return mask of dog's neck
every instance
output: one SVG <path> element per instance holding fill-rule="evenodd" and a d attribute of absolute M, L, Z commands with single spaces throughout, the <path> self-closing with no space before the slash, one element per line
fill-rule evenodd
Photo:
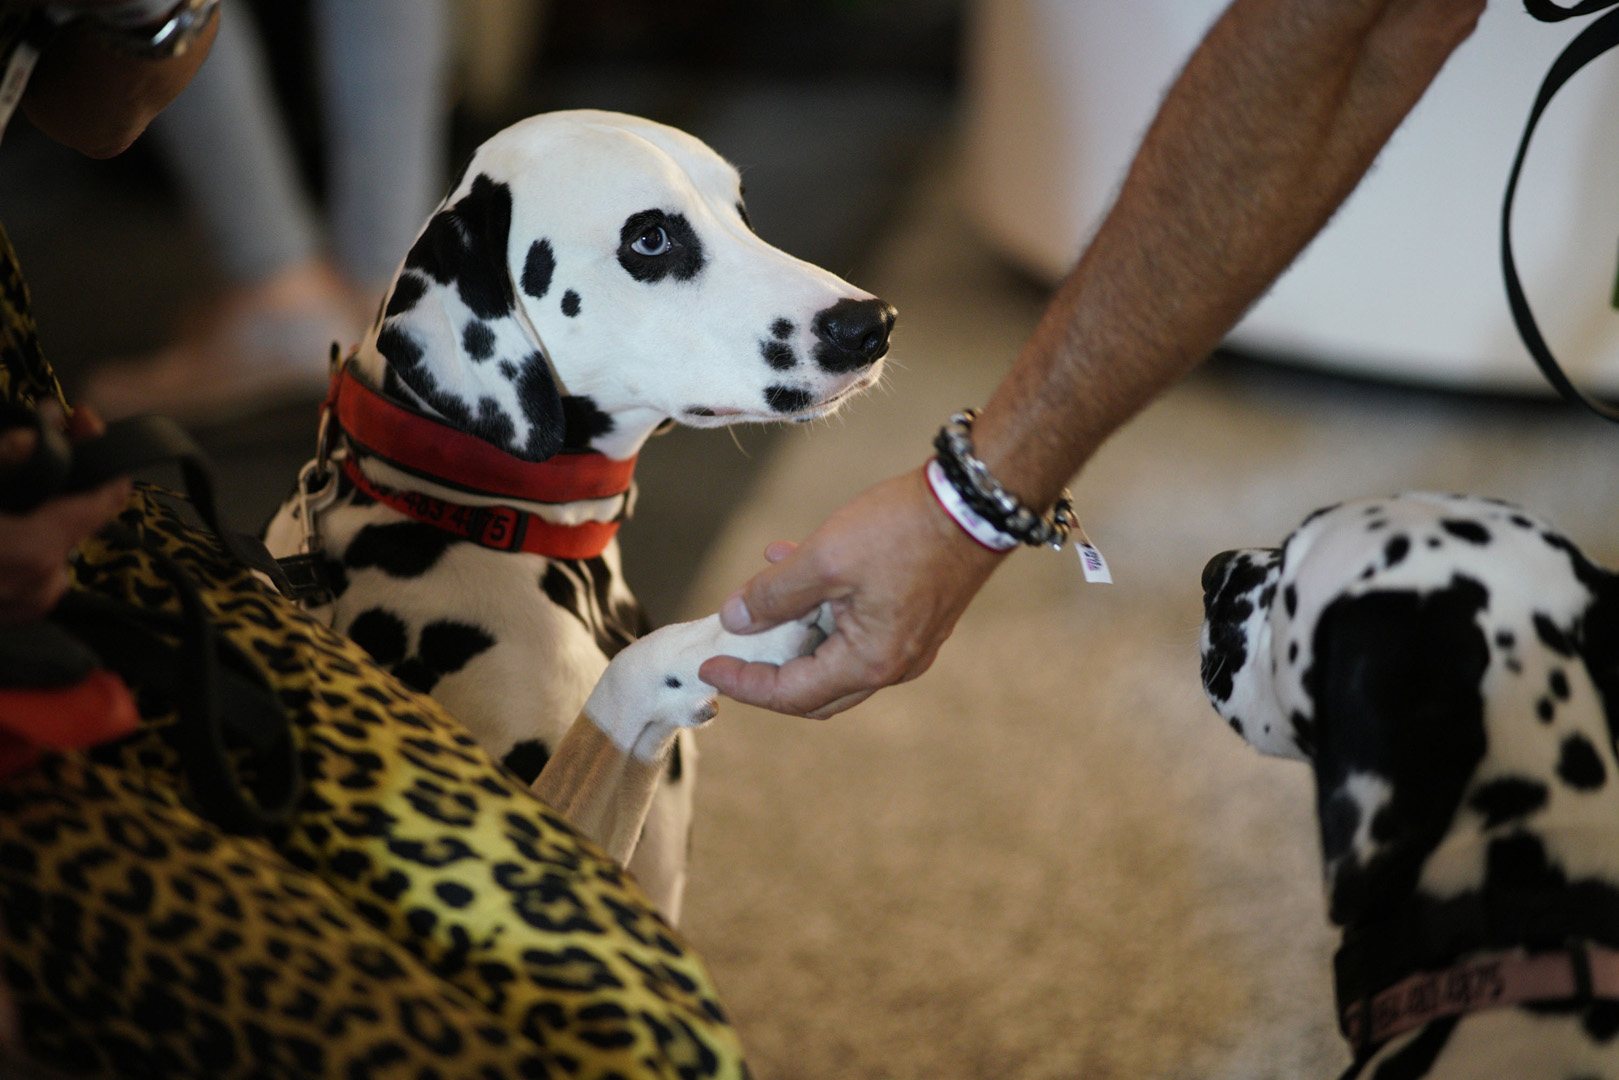
<path fill-rule="evenodd" d="M 645 441 L 669 419 L 651 410 L 618 410 L 608 413 L 597 409 L 593 403 L 564 394 L 562 398 L 563 433 L 562 444 L 564 455 L 590 451 L 619 462 L 635 458 Z M 434 483 L 431 479 L 389 467 L 386 463 L 365 457 L 361 465 L 379 482 L 400 490 L 419 492 L 472 505 L 514 505 L 561 524 L 615 520 L 626 516 L 633 503 L 633 494 L 608 498 L 534 502 L 506 497 L 487 497 Z M 348 362 L 359 376 L 385 398 L 463 432 L 478 435 L 411 390 L 411 384 L 390 367 L 389 361 L 376 349 L 374 335 L 359 346 Z"/>
<path fill-rule="evenodd" d="M 1619 949 L 1619 775 L 1611 748 L 1619 722 L 1619 599 L 1610 576 L 1595 572 L 1586 583 L 1595 599 L 1589 608 L 1562 624 L 1525 617 L 1522 627 L 1494 625 L 1491 635 L 1520 643 L 1490 668 L 1480 687 L 1484 713 L 1478 755 L 1449 811 L 1428 818 L 1441 823 L 1438 834 L 1408 829 L 1403 821 L 1422 817 L 1383 799 L 1371 778 L 1342 782 L 1345 771 L 1325 745 L 1313 763 L 1322 798 L 1324 849 L 1333 801 L 1325 785 L 1362 786 L 1362 856 L 1347 855 L 1325 864 L 1332 919 L 1343 931 L 1339 962 L 1340 985 L 1386 984 L 1425 968 L 1432 970 L 1505 950 L 1558 947 L 1571 940 Z M 1447 785 L 1441 769 L 1428 781 L 1434 789 Z M 1509 605 L 1498 594 L 1495 615 Z M 1454 725 L 1440 733 L 1453 738 Z"/>

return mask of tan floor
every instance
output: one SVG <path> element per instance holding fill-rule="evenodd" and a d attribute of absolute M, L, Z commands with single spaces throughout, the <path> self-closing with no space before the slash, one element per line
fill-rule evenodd
<path fill-rule="evenodd" d="M 1221 548 L 1278 541 L 1310 508 L 1341 498 L 1421 487 L 1510 497 L 1557 522 L 1610 565 L 1619 544 L 1612 518 L 1619 435 L 1553 410 L 1472 408 L 1454 401 L 1230 372 L 1203 372 L 1158 403 L 1105 449 L 1074 487 L 1082 520 L 1112 562 L 1116 586 L 1085 586 L 1072 553 L 1018 553 L 990 584 L 928 675 L 823 725 L 728 705 L 704 736 L 694 872 L 685 925 L 716 971 L 762 1077 L 1276 1078 L 1335 1074 L 1345 1060 L 1330 1017 L 1329 935 L 1320 903 L 1309 777 L 1301 766 L 1258 758 L 1216 719 L 1198 688 L 1199 568 Z M 1000 269 L 972 238 L 941 181 L 919 196 L 866 284 L 897 304 L 902 316 L 888 389 L 814 431 L 796 432 L 756 485 L 757 498 L 711 552 L 686 614 L 709 611 L 755 566 L 768 539 L 801 536 L 853 491 L 921 460 L 936 424 L 955 407 L 980 403 L 1038 316 L 1041 298 Z"/>

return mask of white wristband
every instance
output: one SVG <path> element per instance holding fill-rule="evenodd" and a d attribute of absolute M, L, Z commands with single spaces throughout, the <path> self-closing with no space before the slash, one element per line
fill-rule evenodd
<path fill-rule="evenodd" d="M 926 475 L 933 494 L 943 509 L 968 536 L 985 548 L 998 552 L 1008 551 L 1020 545 L 1018 539 L 998 529 L 971 508 L 945 475 L 937 458 L 927 461 Z"/>

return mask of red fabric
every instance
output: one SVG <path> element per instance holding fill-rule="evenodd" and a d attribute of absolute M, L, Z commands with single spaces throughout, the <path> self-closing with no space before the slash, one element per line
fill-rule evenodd
<path fill-rule="evenodd" d="M 390 400 L 366 384 L 352 371 L 353 364 L 343 364 L 334 376 L 326 407 L 335 410 L 335 418 L 346 435 L 365 449 L 403 469 L 447 485 L 482 494 L 546 503 L 562 503 L 620 495 L 629 489 L 636 459 L 616 460 L 594 452 L 562 454 L 536 463 L 505 452 L 484 440 Z"/>
<path fill-rule="evenodd" d="M 0 776 L 8 775 L 33 763 L 43 750 L 75 750 L 88 748 L 132 734 L 140 722 L 130 690 L 116 674 L 99 668 L 75 685 L 46 689 L 14 688 L 0 689 Z"/>

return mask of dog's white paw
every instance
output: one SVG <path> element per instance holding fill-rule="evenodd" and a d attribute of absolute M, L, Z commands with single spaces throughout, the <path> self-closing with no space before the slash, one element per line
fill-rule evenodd
<path fill-rule="evenodd" d="M 747 660 L 779 664 L 810 653 L 826 638 L 833 626 L 829 609 L 823 606 L 809 616 L 756 634 L 738 635 L 724 631 L 717 615 L 661 628 L 626 647 L 610 663 L 585 706 L 586 714 L 621 747 L 643 758 L 655 757 L 677 729 L 701 727 L 718 713 L 714 688 L 697 677 L 700 664 L 715 655 L 731 655 Z"/>

